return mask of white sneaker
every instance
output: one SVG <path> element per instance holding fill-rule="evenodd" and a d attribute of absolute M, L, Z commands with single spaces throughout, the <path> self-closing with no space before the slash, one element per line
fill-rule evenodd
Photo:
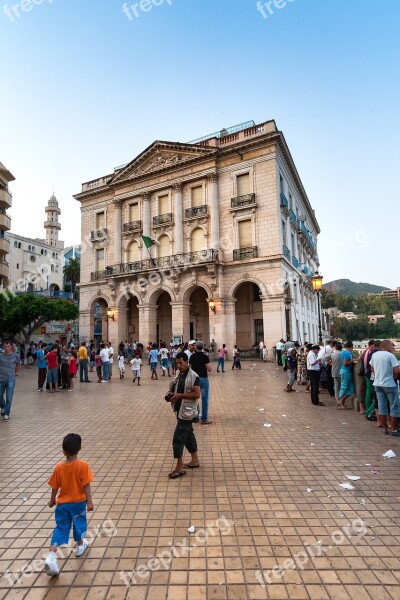
<path fill-rule="evenodd" d="M 83 537 L 82 543 L 76 547 L 75 552 L 76 556 L 79 557 L 83 554 L 88 547 L 88 541 L 84 538 Z"/>
<path fill-rule="evenodd" d="M 3 421 L 7 421 L 5 422 L 9 421 L 9 416 L 8 415 L 4 415 L 3 417 Z"/>
<path fill-rule="evenodd" d="M 55 552 L 49 552 L 44 564 L 44 568 L 46 573 L 49 577 L 53 577 L 59 575 L 60 571 L 60 569 L 58 565 L 56 556 Z"/>
<path fill-rule="evenodd" d="M 108 383 L 108 380 L 102 380 L 101 383 Z"/>

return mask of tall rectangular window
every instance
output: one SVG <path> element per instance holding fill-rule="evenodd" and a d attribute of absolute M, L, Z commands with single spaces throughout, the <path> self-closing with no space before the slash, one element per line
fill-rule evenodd
<path fill-rule="evenodd" d="M 100 229 L 105 228 L 105 213 L 103 212 L 99 212 L 97 213 L 96 214 L 96 229 Z"/>
<path fill-rule="evenodd" d="M 139 219 L 139 208 L 138 203 L 134 203 L 136 204 L 130 204 L 129 207 L 129 221 L 131 222 L 135 221 Z"/>
<path fill-rule="evenodd" d="M 238 175 L 237 178 L 237 197 L 245 195 L 250 194 L 250 175 L 251 174 L 247 173 L 246 174 Z"/>
<path fill-rule="evenodd" d="M 96 271 L 100 271 L 105 269 L 105 256 L 104 249 L 97 249 L 96 252 Z"/>
<path fill-rule="evenodd" d="M 295 249 L 296 251 L 295 242 L 295 237 L 293 233 L 291 235 L 291 247 L 292 255 L 295 256 L 296 254 Z"/>
<path fill-rule="evenodd" d="M 252 232 L 251 219 L 247 219 L 238 222 L 239 242 L 239 249 L 245 248 L 249 248 L 253 246 L 252 241 Z"/>
<path fill-rule="evenodd" d="M 163 195 L 158 197 L 158 215 L 162 215 L 168 213 L 169 211 L 169 196 L 167 195 Z"/>
<path fill-rule="evenodd" d="M 285 193 L 284 186 L 284 181 L 282 176 L 281 173 L 279 177 L 280 193 L 284 194 Z"/>
<path fill-rule="evenodd" d="M 191 188 L 191 207 L 197 207 L 203 205 L 203 190 L 202 186 L 197 186 L 193 188 Z"/>
<path fill-rule="evenodd" d="M 286 245 L 287 245 L 287 239 L 286 226 L 286 222 L 283 218 L 282 222 L 282 226 L 283 244 Z"/>
<path fill-rule="evenodd" d="M 289 190 L 289 208 L 293 210 L 295 213 L 295 207 L 293 203 L 293 199 L 292 194 Z"/>

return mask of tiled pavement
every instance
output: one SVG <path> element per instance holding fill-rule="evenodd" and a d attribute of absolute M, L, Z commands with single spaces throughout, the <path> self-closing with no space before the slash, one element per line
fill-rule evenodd
<path fill-rule="evenodd" d="M 132 384 L 129 377 L 123 381 L 116 379 L 107 385 L 78 384 L 76 393 L 40 394 L 35 391 L 35 372 L 23 372 L 19 379 L 10 423 L 0 423 L 0 572 L 15 571 L 29 565 L 33 568 L 13 585 L 3 575 L 0 579 L 0 599 L 51 600 L 109 599 L 162 600 L 258 600 L 267 599 L 400 600 L 400 479 L 399 474 L 400 441 L 388 437 L 353 411 L 338 412 L 329 398 L 327 407 L 312 407 L 308 394 L 300 391 L 295 394 L 284 394 L 285 374 L 274 365 L 244 363 L 243 370 L 211 375 L 212 426 L 196 425 L 202 469 L 190 471 L 182 478 L 172 482 L 166 477 L 173 464 L 171 445 L 174 417 L 164 399 L 166 379 L 151 382 L 146 366 L 141 389 Z M 89 461 L 95 475 L 94 492 L 95 510 L 88 525 L 95 538 L 86 556 L 79 559 L 72 555 L 61 562 L 62 574 L 52 581 L 31 563 L 44 555 L 53 527 L 53 510 L 48 508 L 49 490 L 46 482 L 61 456 L 60 446 L 63 435 L 71 431 L 81 433 L 84 445 L 81 457 Z M 171 569 L 161 568 L 126 588 L 119 574 L 148 564 L 149 557 L 167 556 L 171 546 L 175 547 Z M 339 488 L 349 474 L 361 476 L 352 492 Z M 392 448 L 399 458 L 384 459 L 381 454 Z M 190 537 L 190 552 L 178 546 Z M 210 526 L 206 543 L 200 529 Z M 278 566 L 288 569 L 284 574 L 276 568 L 274 577 L 270 570 Z M 191 524 L 197 529 L 193 535 L 186 531 Z M 284 561 L 295 556 L 297 563 Z M 360 520 L 366 521 L 366 535 Z"/>

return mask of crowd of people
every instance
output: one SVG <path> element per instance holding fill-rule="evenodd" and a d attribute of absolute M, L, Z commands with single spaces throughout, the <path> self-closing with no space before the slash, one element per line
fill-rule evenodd
<path fill-rule="evenodd" d="M 320 393 L 325 393 L 336 399 L 338 409 L 345 410 L 349 408 L 345 403 L 355 397 L 355 381 L 357 378 L 357 398 L 359 402 L 360 414 L 373 421 L 389 435 L 400 436 L 398 425 L 400 414 L 400 364 L 394 353 L 395 347 L 391 340 L 370 340 L 366 350 L 356 355 L 351 341 L 344 343 L 334 340 L 328 340 L 324 343 L 316 344 L 306 343 L 302 345 L 294 341 L 281 339 L 274 348 L 277 363 L 288 373 L 288 382 L 284 392 L 295 392 L 294 386 L 296 381 L 298 386 L 305 386 L 305 390 L 310 392 L 312 405 L 324 406 L 319 397 Z"/>

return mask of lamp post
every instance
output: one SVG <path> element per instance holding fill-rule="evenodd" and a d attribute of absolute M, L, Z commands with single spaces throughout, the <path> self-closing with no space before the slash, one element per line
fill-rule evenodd
<path fill-rule="evenodd" d="M 322 284 L 323 278 L 321 274 L 320 276 L 318 270 L 312 278 L 312 283 L 314 291 L 317 293 L 318 316 L 318 339 L 319 343 L 322 343 L 322 335 L 321 318 L 320 297 L 320 293 L 322 288 Z"/>

